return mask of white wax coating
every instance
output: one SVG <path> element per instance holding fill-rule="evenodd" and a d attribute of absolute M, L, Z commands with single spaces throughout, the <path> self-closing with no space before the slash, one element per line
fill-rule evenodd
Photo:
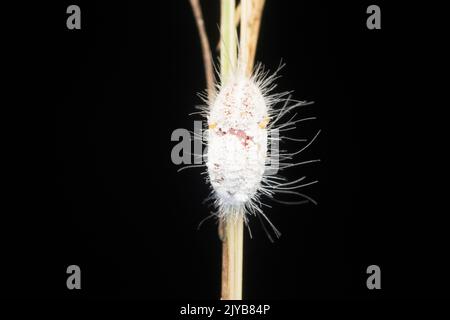
<path fill-rule="evenodd" d="M 261 91 L 253 80 L 240 76 L 229 80 L 227 85 L 221 88 L 212 104 L 208 118 L 208 141 L 207 166 L 209 177 L 219 204 L 224 207 L 237 207 L 244 206 L 257 192 L 260 187 L 266 164 L 267 150 L 267 130 L 266 125 L 269 120 L 267 106 Z"/>

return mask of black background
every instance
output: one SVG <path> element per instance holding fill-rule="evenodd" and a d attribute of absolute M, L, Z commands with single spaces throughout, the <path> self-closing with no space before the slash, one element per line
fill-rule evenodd
<path fill-rule="evenodd" d="M 37 298 L 128 298 L 193 300 L 198 299 L 218 299 L 220 291 L 221 246 L 214 221 L 208 219 L 198 231 L 198 223 L 213 210 L 202 202 L 209 191 L 198 168 L 179 172 L 170 159 L 172 131 L 177 128 L 193 129 L 194 116 L 187 116 L 201 100 L 196 96 L 205 86 L 199 39 L 188 1 L 149 2 L 145 5 L 102 1 L 78 1 L 82 14 L 82 30 L 66 29 L 66 9 L 72 2 L 63 1 L 48 8 L 45 15 L 52 31 L 35 51 L 43 51 L 38 85 L 44 102 L 40 105 L 29 105 L 28 121 L 21 133 L 28 142 L 16 148 L 26 155 L 18 158 L 12 171 L 17 177 L 6 196 L 14 209 L 8 212 L 15 222 L 3 224 L 6 248 L 3 294 L 7 296 Z M 286 64 L 278 81 L 280 91 L 295 90 L 294 98 L 316 102 L 301 114 L 318 116 L 318 121 L 300 126 L 294 133 L 296 137 L 312 137 L 318 129 L 323 129 L 320 137 L 301 159 L 321 158 L 321 163 L 298 167 L 284 174 L 293 179 L 305 174 L 321 181 L 306 192 L 318 201 L 318 205 L 287 206 L 266 201 L 274 207 L 264 211 L 282 233 L 282 237 L 271 244 L 256 218 L 250 221 L 254 239 L 245 236 L 244 271 L 244 299 L 365 299 L 447 297 L 444 228 L 434 213 L 436 209 L 423 191 L 428 169 L 410 164 L 426 146 L 418 131 L 407 130 L 413 126 L 408 115 L 415 112 L 405 96 L 414 94 L 412 64 L 415 60 L 408 52 L 406 44 L 418 30 L 407 27 L 397 19 L 406 12 L 380 2 L 382 13 L 382 30 L 367 30 L 366 23 L 368 2 L 277 1 L 267 0 L 256 59 L 273 71 L 282 59 Z M 213 47 L 218 41 L 219 5 L 214 1 L 202 1 L 207 28 Z M 82 291 L 66 289 L 66 267 L 72 264 L 80 265 L 82 272 Z M 366 286 L 366 268 L 372 264 L 380 265 L 382 275 L 382 290 L 368 290 Z"/>

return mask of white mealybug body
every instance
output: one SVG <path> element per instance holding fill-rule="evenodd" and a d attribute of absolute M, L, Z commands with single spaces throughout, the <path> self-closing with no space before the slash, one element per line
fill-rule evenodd
<path fill-rule="evenodd" d="M 266 164 L 268 138 L 267 125 L 269 119 L 267 103 L 260 89 L 253 79 L 242 76 L 236 76 L 228 81 L 226 85 L 221 88 L 210 107 L 208 118 L 208 135 L 207 168 L 211 184 L 214 190 L 217 203 L 223 212 L 237 212 L 244 207 L 257 193 L 261 186 Z"/>
<path fill-rule="evenodd" d="M 227 80 L 225 84 L 218 84 L 216 92 L 208 99 L 204 98 L 208 105 L 198 107 L 207 120 L 206 137 L 207 150 L 205 154 L 207 179 L 212 187 L 212 192 L 208 199 L 213 199 L 217 211 L 212 215 L 222 219 L 236 218 L 243 214 L 244 222 L 248 223 L 247 214 L 263 217 L 270 225 L 278 237 L 279 232 L 264 213 L 261 207 L 266 204 L 262 201 L 263 196 L 284 204 L 298 204 L 309 202 L 316 204 L 315 200 L 297 190 L 319 181 L 304 182 L 306 175 L 291 181 L 277 173 L 289 168 L 319 161 L 318 159 L 295 162 L 294 158 L 308 148 L 317 137 L 321 130 L 310 140 L 285 136 L 284 132 L 296 129 L 298 123 L 316 119 L 314 116 L 296 119 L 297 113 L 293 110 L 311 103 L 290 99 L 290 92 L 272 93 L 276 86 L 277 72 L 282 66 L 274 73 L 270 75 L 258 65 L 253 75 L 248 77 L 239 72 L 234 72 Z M 291 152 L 278 149 L 278 145 L 286 140 L 307 143 L 298 150 Z M 301 201 L 284 201 L 275 198 L 276 194 L 300 197 Z M 197 167 L 202 165 L 186 166 Z"/>

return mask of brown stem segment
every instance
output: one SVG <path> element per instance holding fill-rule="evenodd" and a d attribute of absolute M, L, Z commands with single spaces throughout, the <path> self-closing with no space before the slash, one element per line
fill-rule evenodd
<path fill-rule="evenodd" d="M 259 33 L 265 0 L 251 0 L 249 5 L 250 5 L 248 17 L 246 20 L 249 31 L 249 35 L 248 43 L 246 47 L 248 51 L 248 55 L 247 74 L 251 74 L 253 70 L 253 66 L 255 58 L 256 51 Z M 242 21 L 241 23 L 241 29 L 242 27 Z"/>
<path fill-rule="evenodd" d="M 204 21 L 200 4 L 199 0 L 190 0 L 190 2 L 193 12 L 199 34 L 201 43 L 202 53 L 205 70 L 205 74 L 206 80 L 207 85 L 208 99 L 211 100 L 214 92 L 214 78 L 213 63 L 211 51 L 207 34 L 205 28 Z"/>

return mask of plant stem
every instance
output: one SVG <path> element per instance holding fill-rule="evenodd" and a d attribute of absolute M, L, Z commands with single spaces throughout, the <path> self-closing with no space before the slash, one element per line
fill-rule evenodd
<path fill-rule="evenodd" d="M 234 19 L 235 11 L 235 0 L 221 0 L 221 24 L 220 28 L 221 36 L 220 64 L 221 82 L 222 85 L 227 82 L 229 77 L 233 72 L 235 70 L 237 57 L 237 38 L 235 24 L 235 17 Z"/>
<path fill-rule="evenodd" d="M 199 33 L 202 51 L 203 60 L 205 69 L 205 75 L 207 86 L 208 100 L 211 101 L 214 91 L 214 81 L 213 62 L 208 37 L 205 28 L 203 16 L 199 0 L 190 0 L 190 2 L 193 12 L 197 27 Z"/>
<path fill-rule="evenodd" d="M 244 0 L 250 2 L 248 9 L 247 25 L 249 36 L 248 42 L 246 46 L 245 46 L 248 51 L 248 56 L 247 73 L 249 76 L 252 72 L 255 58 L 257 44 L 259 33 L 262 16 L 262 13 L 264 8 L 265 0 Z M 241 29 L 243 24 L 241 22 Z"/>
<path fill-rule="evenodd" d="M 223 222 L 224 232 L 222 251 L 222 300 L 242 300 L 243 249 L 243 214 L 241 211 L 236 218 L 229 218 Z"/>
<path fill-rule="evenodd" d="M 221 49 L 220 53 L 221 65 L 221 85 L 227 84 L 226 83 L 233 72 L 237 71 L 246 76 L 251 76 L 253 67 L 258 36 L 263 7 L 265 0 L 240 0 L 240 10 L 236 10 L 235 5 L 235 0 L 221 0 Z M 222 287 L 221 298 L 224 300 L 242 300 L 243 260 L 243 240 L 244 218 L 245 212 L 243 210 L 239 212 L 230 212 L 227 218 L 222 221 L 220 227 L 222 243 Z M 235 12 L 240 13 L 240 49 L 238 66 L 236 66 L 237 58 L 236 52 L 237 44 L 237 38 Z"/>
<path fill-rule="evenodd" d="M 222 287 L 221 298 L 224 300 L 238 300 L 242 299 L 242 276 L 243 254 L 243 212 L 239 212 L 237 217 L 231 216 L 221 222 L 222 234 Z M 220 28 L 221 34 L 220 67 L 221 85 L 225 84 L 236 69 L 237 53 L 237 35 L 235 23 L 235 0 L 221 0 L 221 24 Z"/>

